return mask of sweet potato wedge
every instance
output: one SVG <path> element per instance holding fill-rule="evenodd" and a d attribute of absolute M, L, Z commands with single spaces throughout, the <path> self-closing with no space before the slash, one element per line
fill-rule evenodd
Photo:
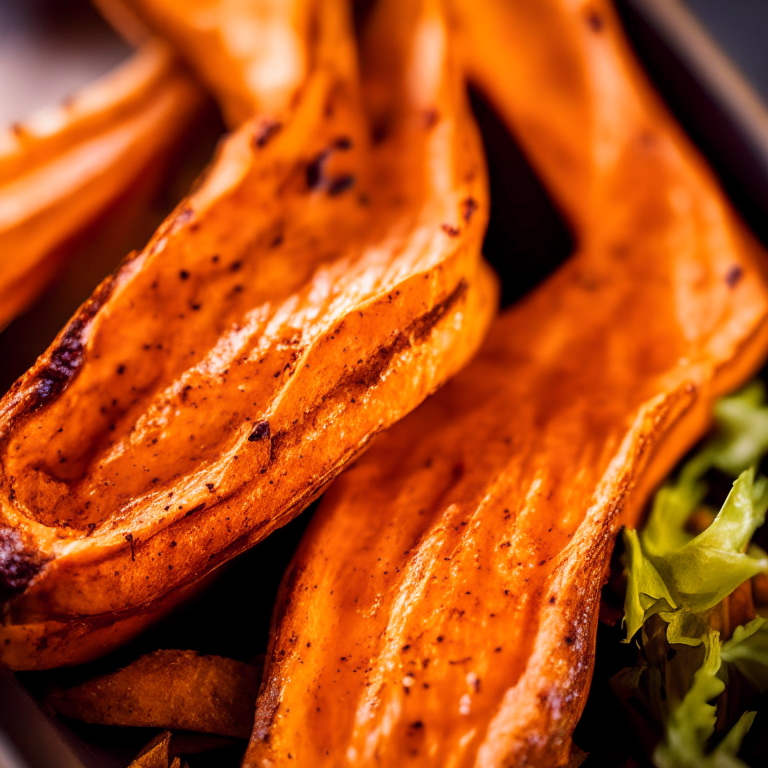
<path fill-rule="evenodd" d="M 129 768 L 169 768 L 170 762 L 170 746 L 172 735 L 169 730 L 159 735 L 148 744 L 130 765 Z"/>
<path fill-rule="evenodd" d="M 458 76 L 443 77 L 444 48 L 427 39 L 426 50 L 407 67 L 392 67 L 370 108 L 379 129 L 375 146 L 368 147 L 369 115 L 360 102 L 353 45 L 342 2 L 321 3 L 310 58 L 315 67 L 296 105 L 283 115 L 257 118 L 225 140 L 206 178 L 150 241 L 98 289 L 35 365 L 0 402 L 0 659 L 13 668 L 40 668 L 85 661 L 126 638 L 198 580 L 296 515 L 365 447 L 372 436 L 411 410 L 475 353 L 496 309 L 496 282 L 479 255 L 488 211 L 485 172 L 480 144 Z"/>
<path fill-rule="evenodd" d="M 319 3 L 314 0 L 251 0 L 245 3 L 240 0 L 125 0 L 125 4 L 174 46 L 217 97 L 227 122 L 234 127 L 257 114 L 281 112 L 289 105 L 305 81 L 311 65 L 306 44 Z"/>
<path fill-rule="evenodd" d="M 142 750 L 128 768 L 188 768 L 188 762 L 182 761 L 182 757 L 238 743 L 234 740 L 222 737 L 199 734 L 189 732 L 173 733 L 165 731 L 150 741 Z"/>
<path fill-rule="evenodd" d="M 30 304 L 55 276 L 58 266 L 65 257 L 67 243 L 90 224 L 123 194 L 152 163 L 159 163 L 202 103 L 202 93 L 163 42 L 154 39 L 141 48 L 128 62 L 74 96 L 65 105 L 43 111 L 24 125 L 17 125 L 0 136 L 0 329 Z"/>
<path fill-rule="evenodd" d="M 160 650 L 145 655 L 118 671 L 96 677 L 66 689 L 56 688 L 49 693 L 46 700 L 62 715 L 96 724 L 188 730 L 247 739 L 252 729 L 254 705 L 262 670 L 262 664 L 248 664 L 223 657 L 202 655 L 192 651 Z"/>
<path fill-rule="evenodd" d="M 565 766 L 573 756 L 571 736 L 584 705 L 593 667 L 599 598 L 616 533 L 622 521 L 633 525 L 650 491 L 706 429 L 714 398 L 735 387 L 758 368 L 768 349 L 768 292 L 765 254 L 735 214 L 708 168 L 665 110 L 634 60 L 608 2 L 590 1 L 588 14 L 580 4 L 562 0 L 468 2 L 462 10 L 474 14 L 477 27 L 500 39 L 470 38 L 476 56 L 494 53 L 497 88 L 515 87 L 525 72 L 533 104 L 507 98 L 514 127 L 535 110 L 537 129 L 520 130 L 518 137 L 574 223 L 579 250 L 554 276 L 497 321 L 477 358 L 413 414 L 376 439 L 371 450 L 328 490 L 283 581 L 251 743 L 243 766 L 357 766 L 438 767 Z M 508 28 L 537 44 L 516 46 L 502 36 Z M 574 115 L 585 116 L 574 143 Z"/>

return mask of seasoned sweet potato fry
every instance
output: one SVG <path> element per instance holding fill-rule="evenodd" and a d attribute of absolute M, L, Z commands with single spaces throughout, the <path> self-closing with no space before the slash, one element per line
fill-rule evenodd
<path fill-rule="evenodd" d="M 110 674 L 102 675 L 70 688 L 53 690 L 47 698 L 57 711 L 68 717 L 98 724 L 189 730 L 248 739 L 252 728 L 254 704 L 261 677 L 261 664 L 251 665 L 218 656 L 205 656 L 192 651 L 160 650 L 141 657 L 124 668 Z"/>
<path fill-rule="evenodd" d="M 202 103 L 202 92 L 183 71 L 165 44 L 156 39 L 148 43 L 124 65 L 74 96 L 63 106 L 43 111 L 23 126 L 17 125 L 0 136 L 0 329 L 27 306 L 55 276 L 59 264 L 66 255 L 66 245 L 133 184 L 151 163 L 159 163 Z"/>
<path fill-rule="evenodd" d="M 464 10 L 475 15 L 477 27 L 499 35 L 499 42 L 470 37 L 476 56 L 495 54 L 496 86 L 515 88 L 524 72 L 533 104 L 507 99 L 513 125 L 526 124 L 529 109 L 537 110 L 536 127 L 518 132 L 524 147 L 575 224 L 579 251 L 551 279 L 497 321 L 479 357 L 413 414 L 377 439 L 369 453 L 330 487 L 284 580 L 246 766 L 343 766 L 462 767 L 563 766 L 573 757 L 571 736 L 585 702 L 593 665 L 600 592 L 618 526 L 634 522 L 649 492 L 707 427 L 713 400 L 752 374 L 768 350 L 766 256 L 728 204 L 710 171 L 664 109 L 633 59 L 608 2 L 591 0 L 588 7 L 566 0 L 468 1 Z M 506 28 L 537 42 L 537 49 L 502 39 Z"/>
<path fill-rule="evenodd" d="M 444 45 L 432 34 L 402 72 L 396 66 L 371 105 L 378 143 L 368 147 L 368 114 L 360 104 L 355 56 L 342 2 L 322 2 L 309 58 L 315 65 L 297 103 L 283 115 L 255 118 L 223 143 L 209 174 L 147 245 L 99 288 L 44 355 L 0 403 L 0 658 L 14 668 L 41 668 L 84 661 L 126 638 L 184 589 L 300 512 L 382 430 L 414 408 L 476 351 L 495 311 L 496 282 L 479 256 L 488 207 L 481 148 L 458 74 L 444 70 Z"/>
<path fill-rule="evenodd" d="M 228 123 L 234 127 L 257 114 L 281 112 L 289 105 L 306 79 L 310 66 L 309 51 L 305 43 L 309 36 L 318 4 L 317 0 L 156 0 L 125 0 L 125 5 L 132 9 L 160 34 L 170 41 L 201 77 L 218 99 Z"/>

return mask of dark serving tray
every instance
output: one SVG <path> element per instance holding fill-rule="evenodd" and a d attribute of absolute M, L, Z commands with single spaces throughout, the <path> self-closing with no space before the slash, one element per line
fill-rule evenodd
<path fill-rule="evenodd" d="M 713 164 L 731 198 L 760 239 L 768 245 L 768 112 L 739 72 L 679 0 L 616 0 L 630 39 L 663 96 L 685 128 Z M 313 507 L 259 546 L 225 566 L 199 594 L 134 641 L 100 661 L 88 665 L 91 672 L 109 669 L 156 648 L 185 648 L 247 660 L 266 649 L 271 609 L 280 578 L 312 513 Z M 511 303 L 538 283 L 569 255 L 572 246 L 571 235 L 513 140 L 482 99 L 473 93 L 473 104 L 480 122 L 490 162 L 492 215 L 484 252 L 502 277 L 504 303 Z M 155 735 L 155 731 L 59 722 L 39 705 L 44 685 L 71 680 L 73 670 L 16 674 L 0 669 L 0 768 L 124 768 L 146 742 Z M 100 277 L 113 266 L 120 254 L 111 254 L 88 272 L 78 264 L 79 281 L 62 281 L 39 305 L 0 334 L 0 390 L 6 387 L 29 366 Z M 764 72 L 738 48 L 741 37 L 725 24 L 738 16 L 744 29 L 768 28 L 768 4 L 763 0 L 688 0 L 751 73 L 753 80 L 768 90 L 768 62 Z M 157 198 L 143 225 L 123 252 L 141 244 L 161 216 L 169 210 L 209 154 L 220 125 L 212 114 L 198 131 L 179 177 Z M 90 11 L 61 12 L 62 3 L 49 0 L 42 5 L 58 12 L 51 25 L 87 25 L 93 34 L 97 74 L 126 56 L 126 49 Z M 243 746 L 234 746 L 189 758 L 190 767 L 236 765 Z M 6 26 L 17 0 L 0 0 L 0 80 L 6 79 L 10 70 L 2 51 L 10 37 Z M 77 57 L 82 41 L 64 50 L 49 40 L 45 55 Z M 88 79 L 80 70 L 66 86 L 71 88 Z"/>

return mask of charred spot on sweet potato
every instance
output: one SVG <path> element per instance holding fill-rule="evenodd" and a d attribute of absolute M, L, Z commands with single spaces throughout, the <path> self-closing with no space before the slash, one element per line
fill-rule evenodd
<path fill-rule="evenodd" d="M 602 32 L 605 25 L 605 21 L 602 15 L 592 8 L 588 8 L 585 13 L 585 19 L 590 30 L 597 33 Z"/>
<path fill-rule="evenodd" d="M 128 533 L 123 536 L 129 544 L 130 548 L 131 558 L 132 562 L 135 562 L 135 546 L 136 542 L 132 533 Z"/>
<path fill-rule="evenodd" d="M 273 119 L 267 119 L 258 126 L 254 134 L 253 141 L 254 147 L 260 149 L 266 146 L 271 140 L 282 128 L 282 123 Z"/>
<path fill-rule="evenodd" d="M 34 578 L 42 567 L 42 563 L 38 555 L 25 547 L 18 531 L 7 527 L 0 527 L 0 602 L 6 601 L 24 590 Z"/>
<path fill-rule="evenodd" d="M 260 421 L 255 425 L 248 438 L 248 442 L 255 442 L 270 438 L 270 426 L 268 421 Z"/>
<path fill-rule="evenodd" d="M 460 229 L 457 227 L 447 223 L 443 223 L 441 226 L 442 230 L 450 237 L 457 237 L 460 233 Z"/>
<path fill-rule="evenodd" d="M 327 156 L 327 152 L 322 152 L 306 165 L 306 183 L 309 190 L 315 190 L 320 186 L 323 179 L 322 168 L 324 162 Z"/>
<path fill-rule="evenodd" d="M 353 145 L 352 139 L 347 136 L 339 136 L 334 140 L 333 145 L 334 148 L 341 151 L 347 151 L 351 149 Z"/>
<path fill-rule="evenodd" d="M 433 307 L 429 312 L 424 315 L 415 322 L 410 330 L 417 343 L 421 343 L 428 337 L 432 330 L 440 321 L 457 303 L 465 298 L 469 287 L 466 281 L 462 280 L 447 298 Z"/>
<path fill-rule="evenodd" d="M 351 174 L 343 174 L 329 180 L 327 187 L 329 195 L 334 196 L 341 194 L 353 186 L 355 182 L 355 177 Z"/>
<path fill-rule="evenodd" d="M 742 267 L 739 265 L 734 265 L 726 272 L 725 281 L 729 288 L 734 288 L 738 285 L 744 275 Z"/>
<path fill-rule="evenodd" d="M 478 206 L 477 201 L 471 197 L 467 197 L 462 202 L 462 217 L 465 223 L 469 223 Z"/>
<path fill-rule="evenodd" d="M 29 407 L 30 411 L 35 411 L 61 394 L 76 374 L 83 361 L 85 351 L 84 336 L 89 325 L 98 311 L 111 295 L 114 285 L 114 278 L 108 278 L 99 286 L 94 294 L 70 322 L 62 334 L 60 340 L 50 353 L 47 361 L 37 374 L 32 384 L 34 394 Z"/>

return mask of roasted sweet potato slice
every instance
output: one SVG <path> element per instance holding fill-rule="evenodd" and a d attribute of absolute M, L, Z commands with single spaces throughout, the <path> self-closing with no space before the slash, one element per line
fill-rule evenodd
<path fill-rule="evenodd" d="M 170 746 L 172 734 L 169 730 L 159 735 L 148 744 L 130 765 L 129 768 L 169 768 L 170 760 Z M 170 768 L 175 768 L 172 764 Z"/>
<path fill-rule="evenodd" d="M 125 4 L 164 37 L 172 42 L 177 51 L 185 58 L 217 97 L 228 123 L 234 127 L 255 115 L 264 112 L 272 113 L 284 111 L 305 81 L 311 65 L 306 44 L 319 3 L 315 0 L 153 0 L 125 0 Z"/>
<path fill-rule="evenodd" d="M 147 744 L 128 768 L 188 768 L 188 763 L 181 757 L 237 744 L 235 740 L 228 738 L 189 732 L 172 733 L 167 731 L 160 734 Z M 208 758 L 206 762 L 210 764 Z"/>
<path fill-rule="evenodd" d="M 89 225 L 138 179 L 150 165 L 161 161 L 202 103 L 202 94 L 163 42 L 157 40 L 147 43 L 128 62 L 73 97 L 63 106 L 46 110 L 24 125 L 17 125 L 0 137 L 0 329 L 24 309 L 55 276 L 57 267 L 66 255 L 66 244 Z"/>
<path fill-rule="evenodd" d="M 368 148 L 369 118 L 360 101 L 353 47 L 342 2 L 321 3 L 309 58 L 315 65 L 296 105 L 281 116 L 255 118 L 223 143 L 208 175 L 148 244 L 98 289 L 48 350 L 0 403 L 0 590 L 3 603 L 0 658 L 14 668 L 40 668 L 86 660 L 124 639 L 187 587 L 297 514 L 365 447 L 372 436 L 413 409 L 476 351 L 495 311 L 496 285 L 479 255 L 488 209 L 482 150 L 458 76 L 445 77 L 442 38 L 427 37 L 407 67 L 392 67 L 370 109 L 378 129 L 376 146 Z"/>
<path fill-rule="evenodd" d="M 572 756 L 571 735 L 584 705 L 593 666 L 599 596 L 617 529 L 622 522 L 634 523 L 648 493 L 707 427 L 713 399 L 738 385 L 759 366 L 768 349 L 766 256 L 728 204 L 713 176 L 653 93 L 630 52 L 609 3 L 591 0 L 588 13 L 569 0 L 468 1 L 466 7 L 495 39 L 471 39 L 476 54 L 493 52 L 497 82 L 515 87 L 525 72 L 535 106 L 508 99 L 513 126 L 537 110 L 536 129 L 518 132 L 523 145 L 574 222 L 579 250 L 552 278 L 498 320 L 477 359 L 409 417 L 378 438 L 369 452 L 330 487 L 285 577 L 245 766 L 454 766 L 564 766 Z M 538 47 L 501 43 L 505 29 L 515 29 Z M 581 145 L 572 141 L 576 115 L 584 113 Z"/>
<path fill-rule="evenodd" d="M 118 671 L 96 677 L 69 688 L 52 690 L 46 698 L 58 712 L 65 716 L 97 724 L 178 729 L 247 739 L 252 729 L 254 704 L 261 677 L 262 664 L 251 665 L 223 657 L 202 655 L 192 651 L 161 650 L 145 655 Z"/>

